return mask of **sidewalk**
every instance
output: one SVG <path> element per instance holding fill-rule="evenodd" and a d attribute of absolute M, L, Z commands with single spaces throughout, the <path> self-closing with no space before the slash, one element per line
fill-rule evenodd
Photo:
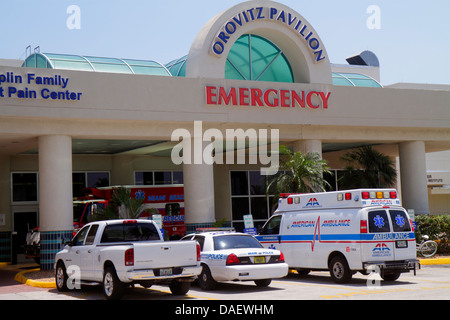
<path fill-rule="evenodd" d="M 39 266 L 34 263 L 23 263 L 15 265 L 4 263 L 0 263 L 0 296 L 4 297 L 7 295 L 12 295 L 27 292 L 37 291 L 46 289 L 40 286 L 40 283 L 36 283 L 37 286 L 33 287 L 22 281 L 17 281 L 16 278 L 17 274 L 21 273 L 25 273 L 29 271 L 38 269 L 39 271 Z"/>

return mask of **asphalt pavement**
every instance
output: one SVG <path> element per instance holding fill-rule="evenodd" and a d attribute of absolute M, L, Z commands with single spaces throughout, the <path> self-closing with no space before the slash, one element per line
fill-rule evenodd
<path fill-rule="evenodd" d="M 50 288 L 55 288 L 54 283 L 44 282 L 36 280 L 27 279 L 27 273 L 34 270 L 39 269 L 39 265 L 33 262 L 25 262 L 14 265 L 4 263 L 0 263 L 0 294 L 18 292 L 25 292 L 43 290 Z M 450 257 L 438 257 L 440 258 L 428 259 L 421 259 L 421 265 L 450 265 Z"/>

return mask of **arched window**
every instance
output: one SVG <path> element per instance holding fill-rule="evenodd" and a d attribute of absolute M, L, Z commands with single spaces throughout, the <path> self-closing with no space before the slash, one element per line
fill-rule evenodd
<path fill-rule="evenodd" d="M 268 40 L 260 36 L 249 34 L 245 34 L 237 40 L 231 49 L 227 59 L 225 70 L 225 79 L 251 80 L 258 81 L 283 82 L 293 83 L 294 79 L 291 67 L 288 60 L 280 49 L 274 44 Z"/>

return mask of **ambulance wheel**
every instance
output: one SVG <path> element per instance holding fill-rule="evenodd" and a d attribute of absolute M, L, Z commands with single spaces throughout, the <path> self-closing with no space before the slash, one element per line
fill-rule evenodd
<path fill-rule="evenodd" d="M 338 256 L 333 257 L 332 259 L 329 266 L 330 274 L 334 282 L 335 282 L 339 284 L 344 284 L 350 282 L 352 278 L 352 273 L 349 268 L 348 264 L 346 260 L 343 256 Z"/>
<path fill-rule="evenodd" d="M 212 290 L 216 288 L 217 284 L 217 283 L 213 278 L 211 274 L 211 272 L 208 266 L 204 265 L 203 265 L 201 274 L 198 277 L 198 283 L 201 289 L 204 290 Z"/>
<path fill-rule="evenodd" d="M 388 282 L 397 280 L 400 276 L 400 272 L 396 272 L 386 273 L 383 272 L 381 275 L 381 276 L 384 281 L 388 281 Z"/>

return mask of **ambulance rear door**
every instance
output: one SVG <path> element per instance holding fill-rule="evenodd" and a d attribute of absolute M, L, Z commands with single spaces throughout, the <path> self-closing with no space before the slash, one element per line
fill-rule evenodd
<path fill-rule="evenodd" d="M 365 262 L 397 261 L 415 258 L 415 237 L 410 224 L 408 216 L 403 208 L 380 208 L 378 209 L 369 209 L 367 212 L 367 218 L 366 222 L 361 222 L 361 225 L 367 224 L 367 227 L 361 227 L 361 245 L 362 261 Z M 367 233 L 364 234 L 362 230 L 367 230 Z"/>
<path fill-rule="evenodd" d="M 395 255 L 395 260 L 397 261 L 401 260 L 416 259 L 416 250 L 415 235 L 412 229 L 408 214 L 406 212 L 403 208 L 390 208 L 386 210 L 388 210 L 392 225 L 393 231 L 393 235 Z"/>
<path fill-rule="evenodd" d="M 390 218 L 386 209 L 378 208 L 380 209 L 369 209 L 366 213 L 366 217 L 362 217 L 361 222 L 361 248 L 362 262 L 372 262 L 395 261 L 395 244 L 391 227 Z"/>

